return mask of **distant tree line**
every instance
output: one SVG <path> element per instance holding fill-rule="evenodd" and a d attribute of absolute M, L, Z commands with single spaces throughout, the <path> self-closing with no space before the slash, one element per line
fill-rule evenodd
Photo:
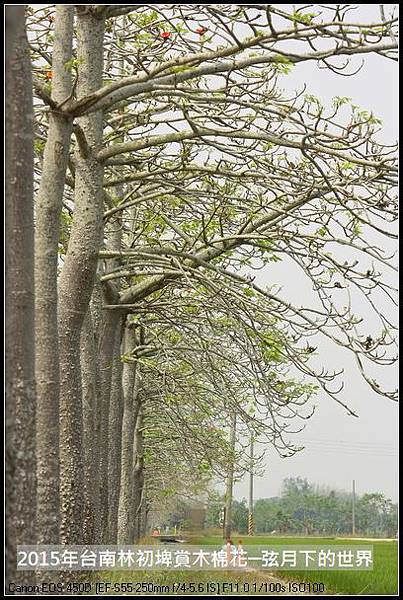
<path fill-rule="evenodd" d="M 267 533 L 309 535 L 344 535 L 352 533 L 352 494 L 344 491 L 339 491 L 315 485 L 300 477 L 284 479 L 281 496 L 257 500 L 254 505 L 255 533 Z M 355 508 L 356 534 L 380 537 L 392 537 L 396 535 L 397 527 L 397 504 L 380 492 L 362 494 L 356 497 Z M 234 530 L 242 534 L 247 533 L 248 502 L 244 499 L 240 501 L 234 500 L 232 518 Z M 207 527 L 217 527 L 219 521 L 220 501 L 219 497 L 215 497 L 208 506 L 206 520 Z"/>

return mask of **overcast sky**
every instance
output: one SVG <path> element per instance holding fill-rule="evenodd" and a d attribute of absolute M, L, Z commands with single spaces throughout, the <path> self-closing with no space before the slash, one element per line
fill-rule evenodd
<path fill-rule="evenodd" d="M 255 479 L 255 499 L 279 495 L 284 477 L 299 476 L 308 478 L 311 482 L 348 490 L 352 488 L 352 479 L 356 480 L 357 494 L 373 491 L 381 491 L 396 501 L 398 488 L 397 471 L 398 418 L 397 404 L 374 393 L 360 376 L 352 354 L 329 343 L 320 343 L 318 350 L 328 367 L 343 367 L 345 371 L 343 399 L 359 414 L 359 418 L 348 416 L 344 409 L 322 393 L 318 395 L 316 413 L 307 424 L 305 431 L 294 438 L 297 443 L 304 442 L 306 449 L 294 457 L 286 459 L 279 458 L 274 451 L 268 451 L 265 463 L 265 475 Z M 335 96 L 351 96 L 354 102 L 383 120 L 383 140 L 392 143 L 397 140 L 398 88 L 398 70 L 395 62 L 371 55 L 366 57 L 364 68 L 355 77 L 343 77 L 326 70 L 320 70 L 313 63 L 297 65 L 282 81 L 283 88 L 288 90 L 301 89 L 306 82 L 308 93 L 314 94 L 328 105 Z M 284 261 L 267 267 L 260 280 L 265 283 L 277 283 L 283 286 L 281 296 L 301 305 L 303 295 L 309 300 L 312 286 L 291 264 Z M 360 11 L 365 19 L 378 20 L 378 9 L 371 5 L 361 5 Z M 239 499 L 248 495 L 248 478 L 244 477 L 235 487 L 235 497 Z M 387 377 L 378 377 L 390 389 L 396 387 L 396 378 L 392 381 L 393 373 L 389 369 Z M 370 313 L 361 312 L 369 317 Z"/>

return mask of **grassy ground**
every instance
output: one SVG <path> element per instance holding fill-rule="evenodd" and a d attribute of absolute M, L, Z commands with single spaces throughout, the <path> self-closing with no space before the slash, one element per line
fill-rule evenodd
<path fill-rule="evenodd" d="M 380 594 L 392 595 L 397 593 L 398 586 L 397 581 L 397 541 L 372 541 L 368 543 L 374 546 L 374 569 L 370 571 L 357 571 L 347 572 L 333 571 L 275 572 L 278 576 L 288 579 L 310 582 L 323 582 L 327 590 L 336 593 L 375 595 Z M 309 544 L 320 543 L 332 545 L 339 544 L 366 544 L 363 540 L 329 538 L 271 537 L 255 536 L 251 538 L 243 537 L 243 545 L 268 543 L 282 545 L 289 544 Z M 192 541 L 192 543 L 208 544 L 221 542 L 219 537 L 200 537 Z"/>
<path fill-rule="evenodd" d="M 337 593 L 372 595 L 397 595 L 398 590 L 397 569 L 397 542 L 371 542 L 374 548 L 374 567 L 372 571 L 354 571 L 350 572 L 330 571 L 321 571 L 320 573 L 312 571 L 304 572 L 293 572 L 292 576 L 302 581 L 323 581 L 327 588 L 334 590 Z M 290 576 L 290 572 L 281 574 L 288 578 Z M 340 543 L 346 543 L 345 539 L 340 541 Z"/>
<path fill-rule="evenodd" d="M 104 572 L 96 579 L 115 583 L 131 581 L 146 584 L 142 591 L 144 595 L 172 594 L 174 588 L 177 595 L 191 594 L 196 595 L 216 595 L 217 591 L 222 595 L 230 594 L 241 595 L 266 595 L 270 592 L 275 593 L 276 582 L 282 581 L 286 586 L 288 581 L 320 583 L 325 585 L 325 594 L 334 595 L 344 594 L 359 595 L 396 595 L 398 590 L 397 577 L 397 541 L 370 541 L 374 548 L 374 569 L 370 571 L 319 571 L 287 571 L 283 572 L 277 571 L 270 574 L 263 572 L 244 572 L 237 574 L 232 571 L 223 572 L 179 571 L 169 571 L 153 572 L 137 571 L 133 572 L 121 571 Z M 260 536 L 250 537 L 242 536 L 243 546 L 255 544 L 261 545 L 310 544 L 322 543 L 328 545 L 345 544 L 366 544 L 362 540 L 327 538 L 312 538 Z M 189 540 L 192 545 L 214 545 L 220 547 L 223 539 L 219 536 L 197 536 Z M 184 584 L 182 589 L 176 589 L 172 586 L 179 583 Z M 287 594 L 288 590 L 282 592 Z"/>

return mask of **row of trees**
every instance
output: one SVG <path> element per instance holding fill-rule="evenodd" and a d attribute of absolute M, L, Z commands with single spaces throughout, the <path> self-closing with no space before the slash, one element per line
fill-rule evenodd
<path fill-rule="evenodd" d="M 387 366 L 395 362 L 393 326 L 386 310 L 378 311 L 378 302 L 393 302 L 393 287 L 381 272 L 395 267 L 381 240 L 394 237 L 393 225 L 396 215 L 394 148 L 378 141 L 379 119 L 339 96 L 327 109 L 313 96 L 299 92 L 289 99 L 278 88 L 277 79 L 302 62 L 313 61 L 336 72 L 350 68 L 347 59 L 373 52 L 386 59 L 395 59 L 395 18 L 382 10 L 376 24 L 351 20 L 348 5 L 328 5 L 311 14 L 305 9 L 289 12 L 272 5 L 143 5 L 32 5 L 7 7 L 7 148 L 7 480 L 8 576 L 13 579 L 16 543 L 132 543 L 145 531 L 148 512 L 181 493 L 195 494 L 210 476 L 233 478 L 249 464 L 246 450 L 250 435 L 275 446 L 284 457 L 299 450 L 292 437 L 312 414 L 311 395 L 321 389 L 354 415 L 341 396 L 340 375 L 314 363 L 316 336 L 323 336 L 351 353 L 368 384 L 379 394 L 394 398 L 394 390 L 384 390 L 367 369 L 372 364 Z M 285 257 L 297 264 L 313 285 L 312 305 L 296 306 L 287 301 L 274 284 L 258 285 L 255 272 Z M 374 315 L 364 323 L 353 306 L 358 293 Z"/>
<path fill-rule="evenodd" d="M 257 500 L 254 504 L 254 516 L 255 530 L 257 534 L 314 535 L 352 535 L 352 497 L 350 493 L 315 486 L 304 479 L 300 477 L 284 479 L 281 496 Z M 356 534 L 366 536 L 395 537 L 397 529 L 397 505 L 382 493 L 374 492 L 357 496 L 355 502 L 355 516 Z M 248 508 L 246 500 L 238 501 L 233 501 L 232 520 L 233 529 L 242 535 L 248 532 Z M 209 502 L 206 517 L 206 527 L 217 527 L 219 520 L 219 512 L 224 500 L 218 497 Z"/>

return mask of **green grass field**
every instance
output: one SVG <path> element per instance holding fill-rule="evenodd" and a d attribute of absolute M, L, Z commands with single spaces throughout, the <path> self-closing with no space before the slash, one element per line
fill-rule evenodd
<path fill-rule="evenodd" d="M 278 571 L 271 573 L 273 579 L 282 579 L 283 581 L 320 582 L 325 585 L 325 594 L 336 595 L 343 594 L 360 595 L 396 595 L 398 590 L 397 571 L 397 541 L 368 541 L 374 548 L 374 569 L 370 571 L 288 571 L 282 572 Z M 182 583 L 193 584 L 191 593 L 195 595 L 207 595 L 207 584 L 211 582 L 232 584 L 232 587 L 221 588 L 220 595 L 232 594 L 239 595 L 267 595 L 267 582 L 271 580 L 267 572 L 234 573 L 234 571 L 221 572 L 191 571 L 193 572 L 182 571 L 163 571 L 157 572 L 135 571 L 131 573 L 124 571 L 103 572 L 96 579 L 116 583 L 128 581 L 142 582 L 146 585 L 143 595 L 172 594 L 172 584 Z M 261 545 L 310 544 L 322 543 L 328 545 L 367 544 L 363 540 L 327 538 L 317 538 L 258 536 L 250 537 L 242 536 L 244 546 L 255 544 Z M 192 545 L 209 545 L 222 546 L 221 536 L 197 536 L 189 540 Z M 182 590 L 189 594 L 189 588 Z M 199 583 L 203 585 L 197 589 Z"/>
<path fill-rule="evenodd" d="M 293 572 L 292 576 L 302 581 L 322 581 L 328 589 L 338 593 L 372 595 L 396 595 L 398 590 L 397 567 L 397 542 L 374 542 L 370 542 L 374 547 L 374 569 L 371 571 L 354 571 L 350 572 L 330 571 L 321 571 L 320 573 L 312 571 L 306 572 Z M 290 577 L 290 572 L 281 574 L 286 578 Z M 345 539 L 339 543 L 346 543 Z"/>

